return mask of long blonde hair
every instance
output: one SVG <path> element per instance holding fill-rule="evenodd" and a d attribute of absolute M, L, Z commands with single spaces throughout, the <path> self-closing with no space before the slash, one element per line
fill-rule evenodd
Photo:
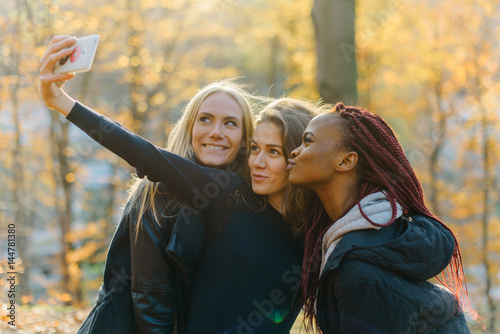
<path fill-rule="evenodd" d="M 173 128 L 168 140 L 166 148 L 167 150 L 192 161 L 197 161 L 192 146 L 192 130 L 201 105 L 209 95 L 220 92 L 227 94 L 237 102 L 242 112 L 242 121 L 243 131 L 241 143 L 243 144 L 235 160 L 238 165 L 239 175 L 247 179 L 249 175 L 247 164 L 247 160 L 249 153 L 249 149 L 246 144 L 253 135 L 253 116 L 250 101 L 251 95 L 245 91 L 243 86 L 236 83 L 234 80 L 227 79 L 210 83 L 197 92 L 184 108 L 182 116 Z M 127 202 L 131 202 L 129 206 L 130 210 L 137 209 L 136 239 L 140 228 L 143 216 L 149 211 L 156 223 L 159 224 L 162 217 L 169 217 L 174 216 L 178 213 L 180 205 L 182 201 L 178 195 L 169 192 L 166 197 L 167 192 L 161 192 L 159 188 L 160 184 L 156 182 L 151 182 L 146 178 L 140 179 L 135 176 L 130 185 Z"/>
<path fill-rule="evenodd" d="M 311 119 L 318 114 L 320 109 L 319 104 L 315 104 L 310 101 L 285 97 L 276 100 L 268 104 L 259 114 L 256 121 L 256 125 L 266 122 L 270 122 L 278 127 L 281 131 L 281 135 L 284 157 L 287 161 L 291 156 L 291 152 L 296 148 L 301 145 L 303 133 Z M 282 207 L 285 220 L 294 236 L 298 238 L 303 236 L 305 217 L 303 213 L 308 209 L 314 194 L 311 190 L 293 188 L 288 185 Z"/>

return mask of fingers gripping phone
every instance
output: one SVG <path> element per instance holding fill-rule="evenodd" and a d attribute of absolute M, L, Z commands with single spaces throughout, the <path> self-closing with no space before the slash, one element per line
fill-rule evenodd
<path fill-rule="evenodd" d="M 95 35 L 86 36 L 86 37 L 77 38 L 75 44 L 71 47 L 73 50 L 72 54 L 68 56 L 63 58 L 58 62 L 56 64 L 53 70 L 53 74 L 70 73 L 75 73 L 89 71 L 92 65 L 97 48 L 99 40 L 99 35 L 95 34 Z"/>

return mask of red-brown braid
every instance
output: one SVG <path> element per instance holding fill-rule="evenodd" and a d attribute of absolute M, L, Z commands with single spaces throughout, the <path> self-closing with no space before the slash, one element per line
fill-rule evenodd
<path fill-rule="evenodd" d="M 360 197 L 357 202 L 350 206 L 342 216 L 363 198 L 372 193 L 379 191 L 384 191 L 390 200 L 393 213 L 388 225 L 395 221 L 396 213 L 396 200 L 409 214 L 422 214 L 437 220 L 453 235 L 455 242 L 455 249 L 450 263 L 439 281 L 449 288 L 459 299 L 463 307 L 473 313 L 469 302 L 461 254 L 458 242 L 452 231 L 426 207 L 422 187 L 416 175 L 391 127 L 379 116 L 359 107 L 346 106 L 339 102 L 330 114 L 340 116 L 342 123 L 340 127 L 344 137 L 346 147 L 351 148 L 358 152 L 360 173 L 362 178 L 360 186 Z M 306 223 L 305 251 L 303 264 L 302 281 L 306 330 L 316 328 L 314 324 L 316 295 L 319 282 L 321 255 L 321 246 L 323 235 L 333 223 L 328 218 L 320 202 L 310 216 L 310 224 Z M 378 225 L 373 222 L 361 211 L 365 219 L 374 225 Z"/>

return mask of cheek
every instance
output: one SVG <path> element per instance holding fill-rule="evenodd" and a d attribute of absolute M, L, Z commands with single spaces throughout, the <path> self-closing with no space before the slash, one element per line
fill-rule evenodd
<path fill-rule="evenodd" d="M 241 146 L 243 140 L 242 135 L 242 131 L 234 131 L 234 133 L 231 133 L 229 137 L 230 145 L 230 155 L 234 157 L 236 156 Z"/>
<path fill-rule="evenodd" d="M 310 149 L 306 148 L 301 151 L 298 157 L 298 162 L 296 166 L 292 170 L 290 173 L 292 183 L 294 184 L 300 180 L 301 182 L 307 179 L 309 179 L 316 175 L 318 170 L 320 171 L 325 166 L 319 166 L 318 163 L 323 164 L 322 160 L 316 161 L 314 154 L 310 154 Z"/>
<path fill-rule="evenodd" d="M 241 143 L 244 139 L 243 137 L 243 133 L 240 128 L 240 130 L 232 132 L 230 136 L 232 144 L 238 147 L 238 149 Z"/>
<path fill-rule="evenodd" d="M 194 147 L 197 142 L 199 142 L 201 136 L 201 132 L 199 127 L 195 125 L 192 130 L 192 134 L 191 132 L 192 138 L 191 143 L 193 147 Z"/>
<path fill-rule="evenodd" d="M 283 159 L 276 159 L 276 161 L 273 161 L 272 167 L 272 171 L 274 175 L 274 179 L 281 185 L 279 186 L 284 186 L 288 185 L 288 179 L 287 162 Z"/>
<path fill-rule="evenodd" d="M 311 149 L 304 149 L 300 156 L 300 161 L 308 168 L 317 168 L 324 164 L 324 156 L 322 156 L 313 150 Z"/>
<path fill-rule="evenodd" d="M 307 156 L 302 167 L 299 172 L 301 178 L 309 181 L 314 183 L 321 182 L 329 180 L 332 172 L 332 167 L 329 159 L 325 158 L 325 156 L 311 155 L 312 156 Z"/>
<path fill-rule="evenodd" d="M 248 156 L 248 167 L 252 168 L 254 160 L 255 160 L 255 156 L 253 154 L 250 154 L 249 158 Z"/>

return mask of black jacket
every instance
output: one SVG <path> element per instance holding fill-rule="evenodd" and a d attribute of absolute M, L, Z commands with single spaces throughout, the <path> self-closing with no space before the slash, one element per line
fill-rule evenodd
<path fill-rule="evenodd" d="M 131 295 L 131 264 L 129 230 L 130 225 L 129 221 L 131 218 L 129 214 L 124 213 L 121 218 L 110 245 L 106 260 L 103 278 L 103 282 L 98 291 L 98 295 L 94 306 L 78 331 L 78 334 L 96 334 L 100 333 L 119 334 L 137 334 L 137 329 L 133 314 L 133 305 Z"/>
<path fill-rule="evenodd" d="M 378 230 L 371 229 L 349 232 L 336 246 L 320 276 L 317 304 L 318 323 L 323 333 L 337 333 L 348 334 L 353 333 L 388 334 L 419 333 L 470 333 L 457 300 L 454 295 L 444 288 L 426 281 L 441 272 L 449 263 L 454 250 L 454 241 L 451 233 L 435 220 L 422 216 L 415 216 L 411 218 L 401 217 L 391 225 Z"/>
<path fill-rule="evenodd" d="M 137 237 L 135 232 L 137 219 L 131 221 L 132 231 L 130 236 L 131 252 L 131 290 L 136 324 L 140 333 L 175 333 L 180 334 L 184 332 L 187 316 L 189 296 L 194 278 L 194 272 L 203 247 L 205 226 L 201 217 L 197 215 L 191 215 L 187 221 L 181 212 L 173 213 L 166 210 L 162 213 L 165 217 L 157 224 L 149 214 L 142 218 L 142 222 Z"/>
<path fill-rule="evenodd" d="M 99 289 L 96 304 L 81 327 L 78 333 L 118 333 L 122 334 L 143 333 L 184 333 L 189 296 L 195 268 L 203 246 L 204 230 L 203 220 L 198 215 L 190 215 L 188 222 L 182 214 L 172 214 L 166 210 L 163 218 L 158 225 L 148 213 L 143 216 L 141 226 L 136 238 L 137 213 L 128 202 L 113 238 L 107 255 L 102 285 Z"/>

